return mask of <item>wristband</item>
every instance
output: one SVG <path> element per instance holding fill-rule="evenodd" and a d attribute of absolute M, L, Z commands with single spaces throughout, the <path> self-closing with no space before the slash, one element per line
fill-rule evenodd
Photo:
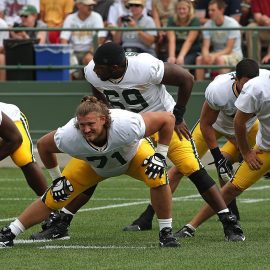
<path fill-rule="evenodd" d="M 218 161 L 223 158 L 223 156 L 219 148 L 220 147 L 215 147 L 217 148 L 210 149 L 210 151 L 215 161 Z"/>
<path fill-rule="evenodd" d="M 60 177 L 62 177 L 62 175 L 58 164 L 57 166 L 53 168 L 47 169 L 52 180 L 54 180 Z"/>
<path fill-rule="evenodd" d="M 173 110 L 173 113 L 176 119 L 176 124 L 179 124 L 183 122 L 183 116 L 186 110 L 186 107 L 184 106 L 180 106 L 176 107 L 176 104 Z"/>
<path fill-rule="evenodd" d="M 158 143 L 156 149 L 156 153 L 159 153 L 164 156 L 165 159 L 167 156 L 167 154 L 169 146 L 167 145 L 162 144 Z"/>

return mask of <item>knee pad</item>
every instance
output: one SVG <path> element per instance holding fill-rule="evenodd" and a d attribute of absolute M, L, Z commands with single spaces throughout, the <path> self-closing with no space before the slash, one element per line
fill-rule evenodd
<path fill-rule="evenodd" d="M 190 179 L 194 184 L 199 192 L 200 193 L 202 194 L 214 185 L 216 184 L 214 180 L 210 177 L 204 168 L 203 168 L 198 171 L 195 172 L 189 176 Z"/>

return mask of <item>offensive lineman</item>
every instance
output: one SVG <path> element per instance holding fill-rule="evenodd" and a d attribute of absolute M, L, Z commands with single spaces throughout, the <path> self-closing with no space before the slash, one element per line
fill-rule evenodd
<path fill-rule="evenodd" d="M 221 192 L 224 199 L 227 204 L 259 180 L 270 168 L 270 86 L 270 71 L 266 70 L 262 73 L 260 69 L 260 75 L 248 81 L 244 86 L 235 103 L 237 110 L 234 121 L 234 125 L 236 140 L 244 161 L 241 163 L 232 179 L 222 187 Z M 259 128 L 256 137 L 256 145 L 252 148 L 249 144 L 247 138 L 248 137 L 247 132 L 246 125 L 254 116 L 255 113 L 259 121 Z M 196 221 L 195 227 L 197 227 L 213 215 L 214 213 L 208 205 L 204 205 L 190 223 L 193 225 L 193 221 Z"/>
<path fill-rule="evenodd" d="M 17 127 L 22 137 L 22 142 L 10 155 L 13 161 L 22 171 L 26 179 L 28 184 L 36 194 L 36 195 L 40 196 L 44 193 L 47 188 L 47 182 L 45 177 L 42 172 L 42 171 L 36 162 L 33 153 L 33 144 L 30 135 L 29 131 L 28 122 L 25 116 L 16 105 L 0 102 L 0 110 L 6 114 L 13 121 Z"/>
<path fill-rule="evenodd" d="M 19 217 L 7 227 L 2 228 L 0 235 L 0 246 L 4 247 L 13 246 L 14 238 L 28 228 L 46 219 L 53 209 L 60 209 L 66 205 L 84 191 L 107 178 L 124 174 L 145 182 L 150 187 L 151 201 L 157 214 L 160 229 L 159 240 L 161 247 L 177 247 L 178 243 L 172 233 L 171 192 L 165 168 L 166 164 L 165 160 L 173 131 L 175 119 L 171 112 L 150 112 L 139 114 L 117 109 L 109 109 L 104 103 L 91 96 L 85 96 L 76 111 L 76 117 L 71 119 L 66 125 L 45 135 L 39 140 L 37 145 L 40 156 L 45 166 L 50 172 L 55 174 L 55 179 L 50 187 L 43 196 L 30 205 Z M 56 153 L 65 152 L 73 157 L 61 174 L 57 169 L 57 158 Z M 156 153 L 151 143 L 145 138 L 157 132 L 159 136 Z"/>
<path fill-rule="evenodd" d="M 218 215 L 223 225 L 225 234 L 228 239 L 232 241 L 242 241 L 242 231 L 238 226 L 221 198 L 219 190 L 212 178 L 207 173 L 198 157 L 193 140 L 188 139 L 190 135 L 183 118 L 188 100 L 190 96 L 193 84 L 193 79 L 191 74 L 177 65 L 165 63 L 148 54 L 131 54 L 126 57 L 125 53 L 122 47 L 112 42 L 108 42 L 98 48 L 94 55 L 94 59 L 89 63 L 85 69 L 85 76 L 92 86 L 93 91 L 96 96 L 108 103 L 115 108 L 124 108 L 130 111 L 136 112 L 155 111 L 166 111 L 173 112 L 176 118 L 175 129 L 170 145 L 168 153 L 168 157 L 182 174 L 188 176 L 195 185 L 205 201 L 209 203 Z M 43 227 L 43 231 L 32 236 L 35 239 L 52 238 L 51 234 L 60 233 L 65 236 L 69 224 L 64 217 L 68 215 L 72 217 L 84 203 L 88 201 L 92 192 L 90 192 L 90 196 L 86 194 L 75 200 L 61 211 L 59 219 L 52 219 L 48 226 Z M 167 92 L 164 84 L 179 86 L 177 102 L 175 103 L 172 96 Z M 146 227 L 143 219 L 142 222 L 131 224 L 136 230 L 150 229 Z M 173 193 L 176 187 L 172 183 L 171 188 Z M 151 213 L 154 209 L 151 207 Z"/>

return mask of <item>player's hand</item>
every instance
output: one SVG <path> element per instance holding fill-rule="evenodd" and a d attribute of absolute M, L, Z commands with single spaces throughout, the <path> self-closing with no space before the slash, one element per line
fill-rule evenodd
<path fill-rule="evenodd" d="M 223 156 L 219 159 L 220 160 L 215 161 L 215 166 L 216 166 L 219 177 L 225 182 L 226 182 L 230 181 L 234 173 L 233 168 L 233 167 L 230 161 Z"/>
<path fill-rule="evenodd" d="M 70 193 L 74 191 L 72 184 L 67 180 L 65 176 L 63 176 L 54 180 L 51 186 L 51 191 L 53 199 L 57 202 L 62 201 L 64 201 L 70 197 Z"/>
<path fill-rule="evenodd" d="M 190 140 L 191 138 L 191 134 L 184 120 L 180 123 L 179 124 L 175 124 L 175 128 L 174 129 L 178 136 L 181 141 L 183 139 L 183 135 L 187 140 Z"/>
<path fill-rule="evenodd" d="M 247 152 L 248 153 L 244 155 L 243 158 L 247 163 L 249 166 L 251 170 L 259 170 L 263 164 L 262 160 L 258 157 L 258 154 L 260 154 L 263 152 L 257 149 L 255 150 L 251 150 Z"/>
<path fill-rule="evenodd" d="M 152 156 L 150 156 L 145 159 L 142 165 L 143 166 L 147 166 L 146 171 L 145 169 L 145 174 L 150 178 L 156 179 L 156 178 L 158 175 L 160 179 L 162 177 L 165 171 L 166 166 L 167 166 L 165 157 L 161 154 L 160 153 L 156 153 Z"/>

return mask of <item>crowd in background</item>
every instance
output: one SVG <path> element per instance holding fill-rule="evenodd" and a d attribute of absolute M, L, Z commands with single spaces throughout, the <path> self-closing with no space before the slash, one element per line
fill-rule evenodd
<path fill-rule="evenodd" d="M 95 46 L 100 45 L 109 40 L 120 43 L 127 52 L 149 53 L 164 61 L 181 65 L 235 65 L 244 57 L 254 58 L 253 41 L 253 31 L 227 30 L 219 30 L 223 27 L 228 28 L 246 26 L 270 26 L 270 0 L 199 0 L 195 1 L 187 0 L 56 0 L 1 0 L 0 5 L 0 28 L 7 28 L 8 31 L 0 31 L 0 65 L 6 65 L 4 39 L 37 39 L 40 44 L 72 44 L 71 65 L 77 64 L 86 65 L 92 59 Z M 260 31 L 256 40 L 257 44 L 256 58 L 264 65 L 270 62 L 270 30 Z M 110 27 L 112 31 L 58 31 L 18 31 L 15 27 L 62 28 L 99 28 Z M 157 31 L 151 29 L 163 27 L 188 27 L 197 26 L 214 27 L 214 31 L 205 30 L 175 31 Z M 216 72 L 205 74 L 205 69 L 189 70 L 194 73 L 195 79 L 202 80 L 210 76 L 214 76 Z M 118 27 L 140 27 L 142 31 L 114 31 Z M 0 80 L 6 80 L 6 70 L 0 69 Z M 82 79 L 84 75 L 74 72 L 71 79 Z M 223 74 L 229 70 L 224 68 L 216 71 Z"/>

